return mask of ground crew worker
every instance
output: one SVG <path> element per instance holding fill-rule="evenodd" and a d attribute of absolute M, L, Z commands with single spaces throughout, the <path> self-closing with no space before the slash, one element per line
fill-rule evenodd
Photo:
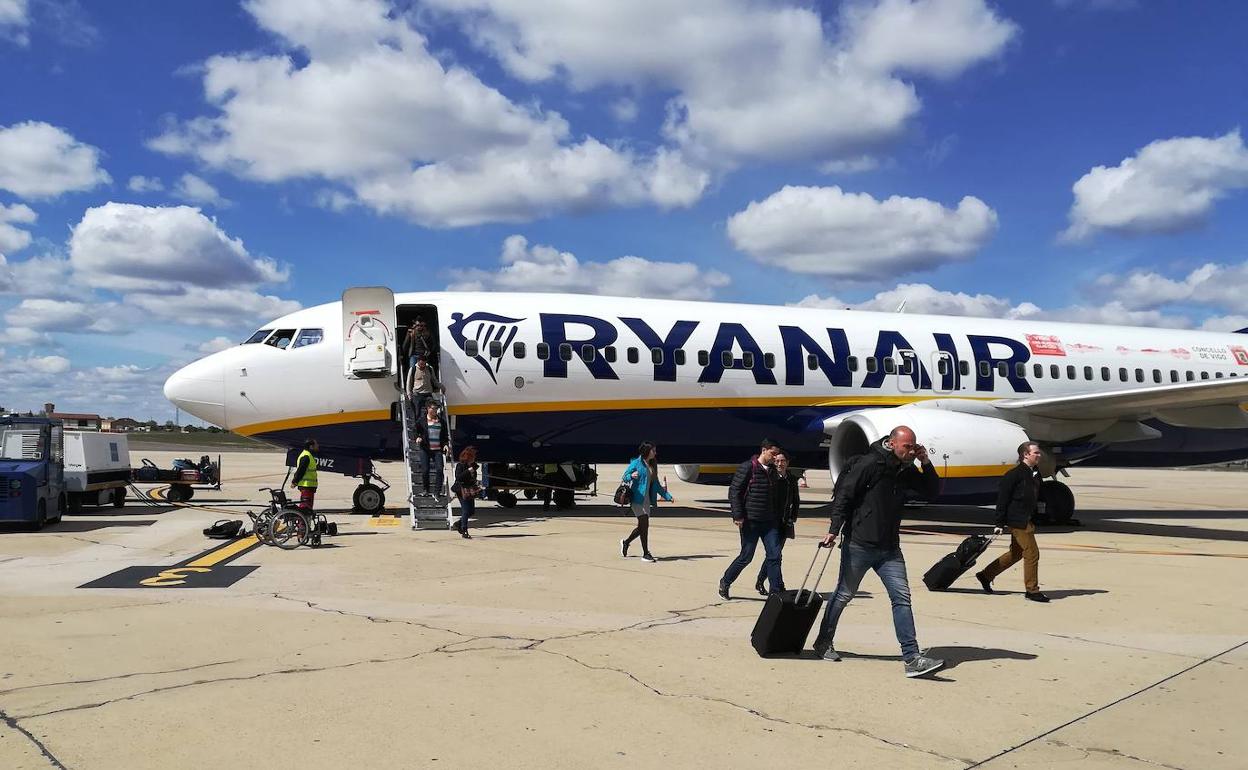
<path fill-rule="evenodd" d="M 1036 512 L 1041 481 L 1038 466 L 1043 453 L 1036 442 L 1025 442 L 1018 447 L 1019 463 L 1003 476 L 1000 484 L 997 505 L 996 535 L 1008 526 L 1011 534 L 1010 549 L 975 575 L 986 593 L 994 593 L 991 584 L 995 577 L 1021 559 L 1024 566 L 1025 599 L 1045 603 L 1050 599 L 1039 590 L 1038 575 L 1039 551 L 1035 536 L 1033 517 Z"/>
<path fill-rule="evenodd" d="M 298 457 L 294 475 L 291 482 L 291 487 L 300 489 L 300 499 L 298 506 L 306 512 L 311 514 L 318 484 L 317 469 L 317 461 L 314 454 L 320 449 L 316 439 L 307 439 L 304 444 L 304 448 Z"/>

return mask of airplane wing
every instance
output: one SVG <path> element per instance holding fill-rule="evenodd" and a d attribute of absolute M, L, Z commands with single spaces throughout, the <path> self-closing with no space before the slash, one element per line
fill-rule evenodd
<path fill-rule="evenodd" d="M 1116 391 L 1065 396 L 993 401 L 992 406 L 1004 412 L 1019 412 L 1038 417 L 1073 420 L 1086 419 L 1146 419 L 1154 417 L 1165 422 L 1185 423 L 1183 416 L 1201 413 L 1207 417 L 1223 413 L 1228 423 L 1224 427 L 1242 427 L 1248 415 L 1241 406 L 1248 401 L 1248 377 L 1142 387 Z"/>

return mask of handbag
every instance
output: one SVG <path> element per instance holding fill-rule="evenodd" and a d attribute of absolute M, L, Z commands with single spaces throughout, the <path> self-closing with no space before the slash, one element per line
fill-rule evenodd
<path fill-rule="evenodd" d="M 632 498 L 632 487 L 628 484 L 621 484 L 615 492 L 613 498 L 616 505 L 622 506 L 626 506 L 630 505 Z"/>

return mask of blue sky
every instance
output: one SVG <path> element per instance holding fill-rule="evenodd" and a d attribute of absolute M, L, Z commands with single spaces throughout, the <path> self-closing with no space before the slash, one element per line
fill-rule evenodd
<path fill-rule="evenodd" d="M 385 284 L 397 289 L 549 290 L 892 310 L 905 298 L 909 311 L 1234 330 L 1248 325 L 1242 297 L 1248 285 L 1248 154 L 1240 134 L 1247 108 L 1244 4 L 1060 0 L 1005 4 L 975 0 L 893 0 L 805 3 L 717 0 L 604 2 L 585 0 L 272 0 L 89 4 L 65 0 L 0 0 L 0 406 L 25 409 L 53 399 L 59 407 L 163 419 L 173 415 L 159 388 L 169 371 L 291 309 L 334 300 L 347 285 Z"/>

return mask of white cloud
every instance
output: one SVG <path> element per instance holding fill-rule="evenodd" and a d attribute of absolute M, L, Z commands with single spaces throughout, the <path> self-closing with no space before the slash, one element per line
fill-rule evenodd
<path fill-rule="evenodd" d="M 610 147 L 592 138 L 573 143 L 567 122 L 556 113 L 516 104 L 460 66 L 445 65 L 428 52 L 425 41 L 405 16 L 379 0 L 338 0 L 312 5 L 292 0 L 253 0 L 245 6 L 261 26 L 301 53 L 300 65 L 290 56 L 215 55 L 205 63 L 204 94 L 219 114 L 173 124 L 149 145 L 161 152 L 192 155 L 208 166 L 266 182 L 311 177 L 340 182 L 351 188 L 358 200 L 382 212 L 396 213 L 430 226 L 456 226 L 491 221 L 522 221 L 556 211 L 616 204 L 684 205 L 689 194 L 662 197 L 659 158 L 639 157 L 629 149 Z"/>
<path fill-rule="evenodd" d="M 761 263 L 777 265 L 794 272 L 857 279 L 880 278 L 935 268 L 947 262 L 967 260 L 996 232 L 997 214 L 979 199 L 967 195 L 954 210 L 927 199 L 894 196 L 880 202 L 866 193 L 845 193 L 838 187 L 785 187 L 764 200 L 754 202 L 728 219 L 727 232 L 734 245 Z"/>
<path fill-rule="evenodd" d="M 1189 137 L 1154 141 L 1115 167 L 1096 166 L 1073 185 L 1075 201 L 1069 213 L 1070 225 L 1061 236 L 1068 240 L 1080 240 L 1100 231 L 1133 234 L 1176 232 L 1198 226 L 1208 217 L 1216 201 L 1234 190 L 1248 187 L 1248 151 L 1237 130 L 1217 138 Z"/>
<path fill-rule="evenodd" d="M 4 318 L 10 326 L 43 332 L 92 333 L 115 334 L 130 331 L 133 318 L 117 303 L 96 303 L 40 298 L 26 298 L 5 313 Z"/>
<path fill-rule="evenodd" d="M 29 9 L 27 0 L 0 0 L 0 38 L 9 38 L 18 45 L 23 47 L 29 44 L 29 38 L 27 30 L 29 25 Z"/>
<path fill-rule="evenodd" d="M 1206 331 L 1232 332 L 1248 328 L 1248 315 L 1228 315 L 1224 316 L 1210 317 L 1203 322 L 1200 328 Z"/>
<path fill-rule="evenodd" d="M 25 374 L 34 376 L 43 375 L 62 374 L 70 369 L 70 360 L 61 356 L 39 356 L 31 355 L 21 358 L 12 358 L 0 357 L 0 371 L 8 376 Z"/>
<path fill-rule="evenodd" d="M 879 167 L 879 160 L 873 156 L 865 155 L 854 157 L 828 161 L 820 165 L 819 170 L 826 174 L 851 174 L 862 173 L 873 170 Z"/>
<path fill-rule="evenodd" d="M 502 267 L 496 271 L 473 269 L 460 271 L 449 290 L 468 291 L 549 291 L 681 299 L 711 299 L 715 290 L 731 283 L 729 277 L 715 270 L 705 270 L 692 263 L 655 262 L 634 256 L 622 257 L 605 262 L 582 262 L 574 255 L 546 245 L 530 245 L 524 236 L 512 235 L 504 241 L 501 257 Z"/>
<path fill-rule="evenodd" d="M 0 187 L 26 199 L 42 199 L 55 197 L 67 192 L 88 190 L 111 181 L 109 174 L 99 167 L 100 151 L 95 147 L 79 142 L 63 129 L 41 122 L 28 121 L 7 127 L 0 127 Z"/>
<path fill-rule="evenodd" d="M 26 205 L 16 204 L 9 206 L 0 203 L 0 255 L 17 251 L 26 247 L 31 241 L 32 237 L 29 232 L 16 226 L 33 224 L 37 219 L 36 213 Z"/>
<path fill-rule="evenodd" d="M 1206 306 L 1232 311 L 1241 309 L 1248 294 L 1248 261 L 1236 265 L 1204 264 L 1180 279 L 1172 279 L 1151 271 L 1140 271 L 1122 275 L 1115 274 L 1101 276 L 1095 283 L 1096 290 L 1133 309 L 1152 309 L 1171 304 L 1182 304 Z"/>
<path fill-rule="evenodd" d="M 299 302 L 270 295 L 263 295 L 249 289 L 224 289 L 192 288 L 183 292 L 130 294 L 124 297 L 124 303 L 159 319 L 173 321 L 181 324 L 219 328 L 231 328 L 254 321 L 264 321 L 291 313 L 302 308 Z"/>
<path fill-rule="evenodd" d="M 82 219 L 73 229 L 70 240 L 70 260 L 74 269 L 99 287 L 120 290 L 145 291 L 180 290 L 187 286 L 211 288 L 239 287 L 281 282 L 288 278 L 288 269 L 279 267 L 274 261 L 250 255 L 240 239 L 230 237 L 195 207 L 151 207 L 110 202 L 87 210 Z"/>
<path fill-rule="evenodd" d="M 186 201 L 193 203 L 219 207 L 226 207 L 231 205 L 230 201 L 221 196 L 216 188 L 208 182 L 195 174 L 185 173 L 180 177 L 173 190 L 174 196 Z"/>
<path fill-rule="evenodd" d="M 808 6 L 747 0 L 692 0 L 677 4 L 659 0 L 607 3 L 578 0 L 431 0 L 431 4 L 452 14 L 480 47 L 492 53 L 510 74 L 529 83 L 564 77 L 574 90 L 589 90 L 603 85 L 654 86 L 672 96 L 665 133 L 701 161 L 723 163 L 756 159 L 831 159 L 858 154 L 899 134 L 920 106 L 912 85 L 894 76 L 897 70 L 948 77 L 998 53 L 1017 30 L 980 0 L 920 0 L 846 4 L 839 20 L 826 20 Z M 907 50 L 884 44 L 887 35 L 903 36 Z M 825 36 L 825 29 L 840 30 L 834 37 Z"/>
<path fill-rule="evenodd" d="M 164 183 L 158 178 L 154 177 L 136 176 L 131 176 L 127 184 L 127 189 L 133 192 L 139 193 L 158 192 L 164 190 Z"/>
<path fill-rule="evenodd" d="M 217 336 L 196 346 L 192 347 L 195 352 L 205 355 L 211 354 L 235 346 L 237 342 L 227 337 L 221 336 Z"/>
<path fill-rule="evenodd" d="M 613 116 L 619 121 L 623 123 L 631 123 L 635 121 L 639 114 L 639 106 L 635 100 L 628 98 L 621 98 L 614 101 L 610 104 L 610 110 Z"/>
<path fill-rule="evenodd" d="M 8 327 L 0 331 L 0 344 L 8 344 L 22 346 L 48 345 L 52 343 L 52 337 L 45 333 L 22 327 Z"/>
<path fill-rule="evenodd" d="M 53 254 L 46 254 L 15 262 L 7 262 L 0 254 L 0 294 L 15 294 L 22 297 L 83 298 L 89 296 L 90 291 L 79 283 L 72 274 L 68 260 Z"/>

